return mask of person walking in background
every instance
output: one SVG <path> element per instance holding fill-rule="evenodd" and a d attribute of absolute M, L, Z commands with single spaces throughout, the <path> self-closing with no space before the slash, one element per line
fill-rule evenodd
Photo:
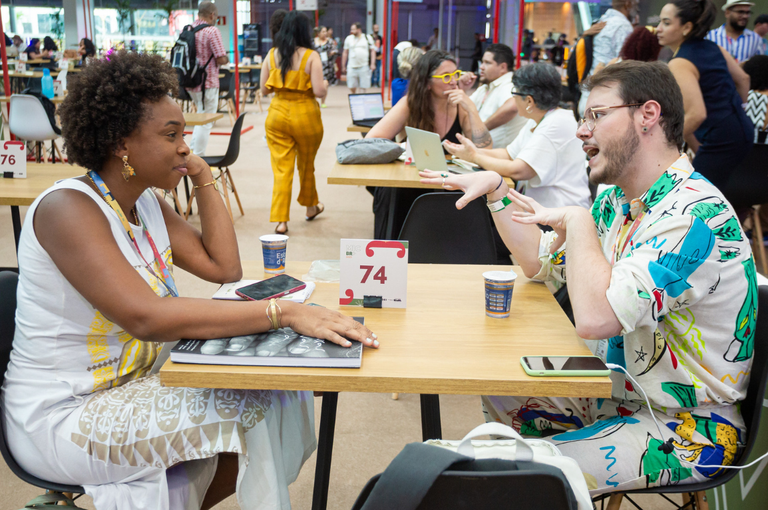
<path fill-rule="evenodd" d="M 381 82 L 382 56 L 382 37 L 379 33 L 379 26 L 374 23 L 372 37 L 374 41 L 375 48 L 376 54 L 376 67 L 373 73 L 372 82 L 372 86 L 380 86 Z"/>
<path fill-rule="evenodd" d="M 747 114 L 754 126 L 754 134 L 753 143 L 757 143 L 764 144 L 768 143 L 767 137 L 768 133 L 768 124 L 767 120 L 768 112 L 768 55 L 756 55 L 744 64 L 743 68 L 750 78 L 750 88 L 745 108 Z"/>
<path fill-rule="evenodd" d="M 768 37 L 766 37 L 768 34 L 768 14 L 760 14 L 756 19 L 754 25 L 754 33 L 761 37 L 763 44 L 763 52 L 760 54 L 764 54 L 768 53 Z"/>
<path fill-rule="evenodd" d="M 14 35 L 11 40 L 11 44 L 6 44 L 6 51 L 8 57 L 17 57 L 22 50 L 23 41 L 20 36 Z"/>
<path fill-rule="evenodd" d="M 427 50 L 432 49 L 438 49 L 440 40 L 439 37 L 439 29 L 434 27 L 433 34 L 429 39 L 427 43 Z"/>
<path fill-rule="evenodd" d="M 323 77 L 326 88 L 336 83 L 336 78 L 334 64 L 337 53 L 336 47 L 328 36 L 328 30 L 324 25 L 319 28 L 318 36 L 314 40 L 314 49 L 319 55 L 321 59 L 323 71 Z M 321 107 L 324 108 L 326 107 L 325 101 L 326 97 L 321 97 Z"/>
<path fill-rule="evenodd" d="M 198 18 L 192 26 L 210 25 L 196 32 L 195 39 L 196 58 L 198 65 L 205 66 L 206 77 L 202 85 L 187 90 L 194 102 L 198 113 L 216 113 L 219 100 L 219 67 L 229 62 L 223 43 L 220 31 L 214 25 L 218 16 L 217 7 L 213 2 L 206 0 L 198 3 Z M 213 123 L 209 123 L 201 126 L 195 126 L 190 143 L 190 148 L 195 155 L 204 157 Z"/>
<path fill-rule="evenodd" d="M 351 93 L 365 93 L 365 89 L 370 88 L 371 84 L 371 76 L 376 67 L 376 56 L 375 45 L 373 39 L 362 31 L 362 23 L 356 22 L 351 25 L 350 35 L 345 39 L 342 56 L 341 73 L 347 75 L 347 85 L 350 89 Z"/>
<path fill-rule="evenodd" d="M 707 39 L 726 49 L 737 62 L 742 63 L 748 60 L 755 55 L 765 53 L 762 37 L 747 28 L 748 21 L 752 14 L 751 8 L 755 3 L 742 0 L 728 0 L 722 8 L 725 14 L 725 23 L 716 29 L 710 30 L 706 36 Z"/>
<path fill-rule="evenodd" d="M 95 47 L 93 43 L 90 39 L 86 38 L 82 38 L 79 44 L 78 53 L 80 56 L 80 66 L 85 65 L 87 58 L 91 57 L 95 57 L 96 53 Z"/>
<path fill-rule="evenodd" d="M 477 74 L 480 66 L 480 62 L 483 56 L 483 36 L 479 33 L 475 33 L 474 36 L 475 40 L 473 52 L 471 56 L 472 61 L 471 70 L 472 73 Z"/>
<path fill-rule="evenodd" d="M 638 5 L 638 0 L 613 0 L 611 8 L 606 11 L 599 21 L 605 23 L 593 39 L 593 54 L 592 67 L 588 75 L 592 75 L 602 69 L 613 59 L 618 57 L 626 40 L 632 32 L 633 28 L 630 20 L 636 16 Z M 579 105 L 579 115 L 583 116 L 589 93 L 585 92 L 581 94 Z"/>
<path fill-rule="evenodd" d="M 300 182 L 299 204 L 306 207 L 306 221 L 312 220 L 324 210 L 323 204 L 319 203 L 314 174 L 314 161 L 323 137 L 323 125 L 316 97 L 323 98 L 328 92 L 323 77 L 323 64 L 318 53 L 312 50 L 311 25 L 308 17 L 299 11 L 291 11 L 286 16 L 261 71 L 261 91 L 264 96 L 275 92 L 275 97 L 271 101 L 265 126 L 274 177 L 270 222 L 278 222 L 275 232 L 282 235 L 288 231 L 288 226 L 294 169 L 298 167 Z"/>
<path fill-rule="evenodd" d="M 415 64 L 424 53 L 423 49 L 413 46 L 408 46 L 398 55 L 397 62 L 397 67 L 399 71 L 398 77 L 392 80 L 392 105 L 397 104 L 399 100 L 407 95 L 410 74 Z"/>
<path fill-rule="evenodd" d="M 676 54 L 668 65 L 682 92 L 685 112 L 683 135 L 688 146 L 696 155 L 692 162 L 695 169 L 716 186 L 724 190 L 729 178 L 730 169 L 735 168 L 748 154 L 753 138 L 753 126 L 741 106 L 748 99 L 749 77 L 725 49 L 704 38 L 715 18 L 716 9 L 711 0 L 674 0 L 663 7 L 657 32 L 659 43 L 670 47 Z"/>
<path fill-rule="evenodd" d="M 479 80 L 480 86 L 470 98 L 477 108 L 481 119 L 492 136 L 494 148 L 504 148 L 512 142 L 526 123 L 527 119 L 518 115 L 518 110 L 512 92 L 513 88 L 511 71 L 514 67 L 514 55 L 512 50 L 509 46 L 502 44 L 490 44 L 482 57 Z M 466 80 L 463 76 L 459 81 L 459 86 L 466 91 L 470 90 L 474 85 L 476 77 L 470 73 Z"/>
<path fill-rule="evenodd" d="M 634 60 L 648 62 L 657 60 L 662 47 L 659 43 L 654 27 L 638 26 L 633 31 L 631 35 L 627 38 L 619 56 L 608 64 L 610 65 L 625 60 Z"/>
<path fill-rule="evenodd" d="M 282 9 L 276 9 L 270 18 L 269 25 L 270 30 L 270 34 L 274 47 L 276 37 L 278 32 L 279 32 L 285 17 L 289 11 Z"/>

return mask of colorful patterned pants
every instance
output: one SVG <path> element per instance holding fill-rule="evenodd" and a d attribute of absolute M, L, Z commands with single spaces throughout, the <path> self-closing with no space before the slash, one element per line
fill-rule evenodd
<path fill-rule="evenodd" d="M 709 411 L 692 409 L 676 411 L 670 414 L 654 412 L 665 436 L 661 439 L 647 407 L 633 402 L 605 399 L 514 397 L 482 396 L 483 410 L 487 421 L 497 421 L 511 426 L 526 436 L 543 437 L 557 445 L 563 454 L 576 459 L 582 470 L 592 495 L 610 492 L 657 486 L 698 483 L 723 474 L 724 469 L 699 467 L 695 465 L 731 465 L 737 450 L 737 444 L 744 441 L 744 433 L 718 414 L 716 408 Z M 666 454 L 657 448 L 669 438 L 673 439 L 674 449 L 671 454 Z"/>
<path fill-rule="evenodd" d="M 299 204 L 306 207 L 318 205 L 318 198 L 314 173 L 314 161 L 323 137 L 323 126 L 319 106 L 315 98 L 303 93 L 282 91 L 272 99 L 265 126 L 267 141 L 270 152 L 274 179 L 270 217 L 270 222 L 288 222 L 289 218 L 294 168 L 298 167 L 300 183 Z"/>

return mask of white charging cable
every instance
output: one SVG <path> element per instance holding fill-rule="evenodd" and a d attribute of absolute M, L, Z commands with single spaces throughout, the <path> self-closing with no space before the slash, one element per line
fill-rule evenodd
<path fill-rule="evenodd" d="M 642 387 L 629 373 L 625 368 L 619 365 L 611 363 L 606 363 L 607 368 L 621 370 L 630 379 L 634 387 L 639 389 L 647 404 L 652 418 L 659 432 L 662 441 L 664 436 L 660 425 L 655 416 L 654 411 L 648 398 Z M 748 464 L 740 466 L 718 465 L 704 465 L 678 458 L 680 462 L 703 468 L 744 469 L 753 466 L 768 456 L 768 452 Z M 673 438 L 670 438 L 658 447 L 660 450 L 667 454 L 671 454 L 674 451 Z M 759 409 L 754 412 L 760 412 Z M 752 432 L 757 434 L 757 431 Z"/>

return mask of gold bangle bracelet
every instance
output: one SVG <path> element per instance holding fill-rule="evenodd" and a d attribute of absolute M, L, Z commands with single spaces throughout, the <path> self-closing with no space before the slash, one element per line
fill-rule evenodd
<path fill-rule="evenodd" d="M 266 314 L 271 323 L 272 329 L 276 330 L 281 328 L 282 326 L 281 322 L 282 312 L 281 308 L 277 304 L 277 300 L 273 298 L 269 300 L 268 306 L 266 310 Z"/>
<path fill-rule="evenodd" d="M 217 182 L 214 178 L 214 180 L 208 183 L 201 185 L 194 186 L 194 189 L 198 189 L 213 185 L 215 190 L 219 191 L 218 190 L 218 187 Z"/>

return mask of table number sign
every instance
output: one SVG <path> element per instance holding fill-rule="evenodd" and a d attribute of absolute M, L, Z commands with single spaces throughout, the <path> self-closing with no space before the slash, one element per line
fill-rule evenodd
<path fill-rule="evenodd" d="M 0 144 L 0 172 L 4 178 L 26 178 L 27 174 L 26 169 L 26 151 L 25 142 L 19 141 L 2 141 Z"/>
<path fill-rule="evenodd" d="M 340 268 L 340 305 L 392 308 L 405 308 L 407 289 L 408 241 L 396 241 L 349 239 L 341 239 Z"/>

